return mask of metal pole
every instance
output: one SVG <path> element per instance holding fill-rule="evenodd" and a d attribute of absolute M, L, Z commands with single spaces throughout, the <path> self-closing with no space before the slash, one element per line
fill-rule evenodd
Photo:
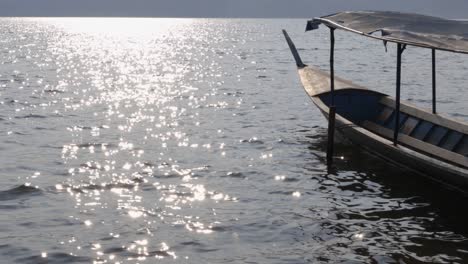
<path fill-rule="evenodd" d="M 335 28 L 330 28 L 330 42 L 331 40 L 330 47 L 330 89 L 331 101 L 329 107 L 329 116 L 328 131 L 327 154 L 327 166 L 331 166 L 333 162 L 334 146 L 334 142 L 335 120 L 335 112 L 336 114 L 334 87 L 335 87 L 334 80 L 334 47 L 335 43 L 334 32 Z"/>
<path fill-rule="evenodd" d="M 401 56 L 403 51 L 402 44 L 398 42 L 397 47 L 397 66 L 396 79 L 397 77 L 396 84 L 396 102 L 395 113 L 396 115 L 395 120 L 394 135 L 393 142 L 396 147 L 398 140 L 398 134 L 400 126 L 400 97 L 401 77 Z"/>
<path fill-rule="evenodd" d="M 432 106 L 433 114 L 436 114 L 436 53 L 435 49 L 432 49 Z"/>
<path fill-rule="evenodd" d="M 331 101 L 331 106 L 335 107 L 335 97 L 334 92 L 335 88 L 334 77 L 334 53 L 335 39 L 334 34 L 335 28 L 330 28 L 330 42 L 331 40 L 330 47 L 330 81 Z"/>

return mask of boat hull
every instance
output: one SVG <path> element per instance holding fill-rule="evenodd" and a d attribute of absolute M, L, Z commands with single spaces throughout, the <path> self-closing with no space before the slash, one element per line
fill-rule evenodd
<path fill-rule="evenodd" d="M 392 97 L 363 87 L 338 77 L 334 77 L 334 94 L 330 93 L 331 79 L 329 74 L 317 68 L 308 66 L 303 63 L 294 44 L 287 33 L 283 30 L 284 35 L 295 60 L 304 90 L 328 120 L 329 106 L 333 104 L 336 110 L 335 121 L 335 128 L 337 132 L 353 143 L 376 155 L 401 166 L 462 191 L 468 194 L 468 124 L 461 121 L 430 112 L 411 105 L 406 102 L 399 102 L 397 111 L 397 103 Z"/>
<path fill-rule="evenodd" d="M 462 191 L 468 194 L 468 124 L 461 121 L 430 112 L 412 105 L 406 102 L 401 102 L 397 111 L 396 102 L 392 97 L 363 87 L 338 77 L 334 78 L 334 92 L 332 97 L 330 92 L 331 82 L 329 74 L 317 68 L 308 66 L 303 63 L 294 44 L 287 33 L 283 30 L 287 42 L 295 60 L 301 82 L 307 94 L 328 120 L 329 105 L 333 104 L 336 110 L 335 123 L 336 131 L 351 142 L 373 154 L 386 160 Z M 398 134 L 395 139 L 395 130 Z"/>
<path fill-rule="evenodd" d="M 422 176 L 430 178 L 435 181 L 440 182 L 448 186 L 462 192 L 468 193 L 468 176 L 467 171 L 448 164 L 442 164 L 440 162 L 401 146 L 394 146 L 392 142 L 376 135 L 371 135 L 370 132 L 360 127 L 351 126 L 349 121 L 344 121 L 342 117 L 337 115 L 336 118 L 336 131 L 349 142 L 373 155 L 377 156 L 394 165 L 405 169 Z M 322 113 L 328 121 L 328 111 L 321 110 Z"/>
<path fill-rule="evenodd" d="M 459 166 L 454 165 L 429 156 L 409 148 L 403 145 L 394 145 L 392 141 L 368 130 L 349 120 L 338 113 L 336 116 L 336 131 L 350 142 L 372 154 L 384 159 L 389 162 L 423 176 L 428 177 L 463 192 L 468 193 L 468 170 Z M 327 119 L 329 110 L 327 103 L 322 100 L 323 96 L 330 92 L 324 91 L 326 83 L 326 80 L 319 81 L 327 78 L 327 74 L 322 71 L 307 67 L 304 69 L 299 69 L 302 82 L 307 93 L 313 102 Z M 348 81 L 347 85 L 339 84 L 342 90 L 349 89 L 356 90 L 361 89 Z M 375 92 L 377 96 L 387 97 L 388 96 Z M 315 75 L 312 79 L 317 82 L 311 83 L 311 75 Z M 321 86 L 318 93 L 314 87 Z M 373 93 L 367 89 L 362 89 L 367 93 Z M 305 69 L 308 73 L 304 74 Z"/>

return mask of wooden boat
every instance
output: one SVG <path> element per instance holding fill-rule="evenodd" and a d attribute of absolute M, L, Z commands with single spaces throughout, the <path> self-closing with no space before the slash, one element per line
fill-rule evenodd
<path fill-rule="evenodd" d="M 305 90 L 314 103 L 328 119 L 332 109 L 336 112 L 329 128 L 335 130 L 355 144 L 374 154 L 443 183 L 447 184 L 464 192 L 468 192 L 468 124 L 436 113 L 435 49 L 468 54 L 468 23 L 419 15 L 391 12 L 345 12 L 314 19 L 308 22 L 307 29 L 316 29 L 320 23 L 329 27 L 331 37 L 330 74 L 317 68 L 305 65 L 302 61 L 293 43 L 285 31 L 283 31 L 296 61 L 300 78 Z M 373 91 L 344 79 L 334 77 L 333 53 L 335 29 L 342 29 L 370 37 L 398 44 L 397 55 L 397 90 L 395 98 L 377 91 Z M 404 45 L 412 45 L 432 49 L 433 61 L 433 111 L 425 110 L 400 100 L 401 56 L 405 47 Z M 382 36 L 374 36 L 377 31 L 383 32 Z M 445 38 L 450 40 L 445 44 L 440 42 Z M 452 28 L 459 27 L 458 32 Z M 439 28 L 436 33 L 433 28 Z"/>

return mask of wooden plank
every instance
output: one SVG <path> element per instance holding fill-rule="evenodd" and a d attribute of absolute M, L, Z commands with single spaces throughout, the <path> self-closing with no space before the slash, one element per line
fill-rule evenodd
<path fill-rule="evenodd" d="M 381 112 L 377 118 L 378 123 L 382 124 L 383 125 L 389 118 L 392 114 L 393 113 L 393 109 L 389 108 L 390 107 L 385 107 Z"/>
<path fill-rule="evenodd" d="M 420 120 L 412 117 L 408 117 L 408 118 L 401 128 L 401 131 L 403 134 L 410 135 L 411 133 L 418 124 L 419 124 Z"/>
<path fill-rule="evenodd" d="M 431 127 L 428 131 L 422 140 L 423 141 L 428 142 L 426 141 L 430 138 L 434 131 L 436 127 L 440 127 L 440 126 L 432 124 L 433 123 L 428 123 L 433 125 Z"/>
<path fill-rule="evenodd" d="M 396 112 L 393 112 L 393 113 L 387 121 L 382 125 L 390 129 L 394 130 L 397 116 L 396 117 Z M 408 117 L 408 116 L 406 113 L 400 112 L 399 121 L 399 123 L 398 126 L 400 130 L 402 126 Z"/>
<path fill-rule="evenodd" d="M 420 120 L 419 125 L 414 128 L 412 133 L 409 135 L 411 136 L 422 141 L 425 139 L 431 130 L 435 125 L 432 123 L 424 120 Z"/>
<path fill-rule="evenodd" d="M 455 152 L 460 153 L 460 154 L 468 157 L 468 136 L 464 136 L 460 142 L 459 142 L 455 148 Z"/>
<path fill-rule="evenodd" d="M 417 107 L 409 104 L 408 102 L 403 102 L 402 100 L 401 105 L 401 111 L 406 113 L 412 116 L 431 122 L 440 126 L 444 127 L 460 132 L 464 134 L 468 134 L 468 124 L 462 121 L 453 119 L 437 114 L 436 115 L 423 109 Z M 395 107 L 395 100 L 389 96 L 385 96 L 381 98 L 380 103 L 393 108 Z"/>
<path fill-rule="evenodd" d="M 441 144 L 440 147 L 444 148 L 454 152 L 455 147 L 460 143 L 463 137 L 463 134 L 460 133 L 452 130 L 449 134 Z"/>
<path fill-rule="evenodd" d="M 431 132 L 424 141 L 433 145 L 439 146 L 439 145 L 445 137 L 451 130 L 449 130 L 446 128 L 439 126 L 435 126 L 431 131 Z"/>
<path fill-rule="evenodd" d="M 306 67 L 298 69 L 299 75 L 304 88 L 309 95 L 310 96 L 315 96 L 320 94 L 325 93 L 330 91 L 330 77 L 329 73 L 323 71 L 317 68 L 306 66 Z M 347 80 L 335 76 L 335 90 L 351 89 L 355 89 L 368 90 L 367 88 L 357 85 Z"/>
<path fill-rule="evenodd" d="M 400 133 L 398 136 L 399 142 L 405 145 L 415 149 L 426 153 L 440 158 L 449 162 L 468 168 L 468 158 L 461 155 L 433 145 L 429 144 L 425 142 Z M 362 125 L 365 128 L 371 131 L 387 138 L 393 138 L 393 131 L 372 122 L 368 121 L 364 121 Z"/>

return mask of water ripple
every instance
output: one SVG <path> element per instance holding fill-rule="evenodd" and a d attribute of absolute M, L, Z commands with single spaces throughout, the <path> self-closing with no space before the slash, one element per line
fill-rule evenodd
<path fill-rule="evenodd" d="M 39 188 L 31 186 L 28 184 L 24 184 L 8 190 L 2 191 L 0 191 L 0 201 L 16 200 L 17 199 L 31 198 L 35 196 L 43 194 L 42 193 L 42 192 Z"/>
<path fill-rule="evenodd" d="M 337 144 L 336 169 L 328 171 L 326 165 L 326 122 L 302 91 L 289 50 L 281 37 L 281 28 L 288 28 L 305 60 L 328 69 L 327 30 L 319 30 L 313 39 L 303 36 L 303 20 L 273 20 L 74 18 L 1 18 L 0 85 L 1 157 L 0 226 L 0 253 L 5 263 L 390 263 L 464 263 L 468 257 L 466 199 L 342 142 Z M 384 53 L 381 46 L 342 32 L 337 33 L 337 74 L 378 90 L 393 94 L 394 53 Z M 441 53 L 439 84 L 447 90 L 440 94 L 439 110 L 463 119 L 466 99 L 460 85 L 466 82 L 466 62 L 452 54 Z M 424 51 L 411 50 L 405 57 L 404 97 L 423 107 L 430 103 L 430 68 Z"/>

